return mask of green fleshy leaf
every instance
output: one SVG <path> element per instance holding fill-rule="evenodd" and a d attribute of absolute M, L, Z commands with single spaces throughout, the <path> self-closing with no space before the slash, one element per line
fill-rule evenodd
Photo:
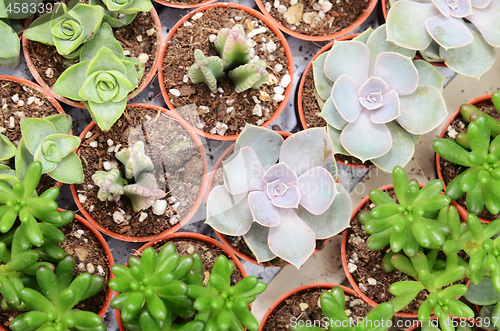
<path fill-rule="evenodd" d="M 244 129 L 237 138 L 234 152 L 244 147 L 249 147 L 253 149 L 257 155 L 261 164 L 265 168 L 274 165 L 278 160 L 281 147 L 283 143 L 283 139 L 280 134 L 269 129 L 249 124 L 247 124 Z M 255 139 L 255 137 L 259 137 L 259 139 Z"/>
<path fill-rule="evenodd" d="M 481 283 L 477 285 L 470 284 L 468 292 L 464 296 L 468 301 L 474 304 L 483 306 L 495 304 L 500 302 L 500 293 L 497 292 L 493 286 L 491 278 L 487 277 L 483 277 Z"/>
<path fill-rule="evenodd" d="M 104 13 L 104 9 L 99 6 L 85 5 L 87 4 L 80 3 L 73 8 L 69 13 L 71 15 L 81 22 L 83 28 L 84 36 L 84 42 L 90 39 L 94 35 L 101 25 L 102 20 Z"/>
<path fill-rule="evenodd" d="M 21 180 L 23 179 L 26 173 L 29 166 L 34 160 L 33 156 L 27 148 L 26 146 L 25 139 L 21 139 L 17 147 L 17 153 L 15 159 L 15 168 L 17 177 Z"/>
<path fill-rule="evenodd" d="M 56 132 L 56 133 L 65 134 L 70 134 L 71 130 L 72 122 L 72 117 L 67 114 L 54 114 L 56 115 L 52 115 L 44 117 L 44 119 L 49 121 L 54 125 Z"/>
<path fill-rule="evenodd" d="M 431 85 L 435 87 L 442 93 L 445 80 L 446 79 L 434 66 L 427 62 L 422 60 L 414 60 L 413 62 L 418 71 L 419 79 L 419 86 L 427 85 Z"/>
<path fill-rule="evenodd" d="M 341 131 L 336 129 L 329 125 L 327 125 L 327 131 L 334 147 L 334 153 L 336 154 L 340 154 L 344 155 L 351 156 L 345 149 L 342 145 L 340 141 L 340 137 Z"/>
<path fill-rule="evenodd" d="M 61 75 L 56 82 L 53 87 L 54 92 L 59 95 L 73 100 L 80 101 L 86 100 L 82 98 L 79 93 L 81 89 L 83 84 L 87 78 L 87 72 L 91 61 L 85 61 L 76 64 L 65 70 Z"/>
<path fill-rule="evenodd" d="M 131 57 L 121 61 L 121 62 L 125 67 L 126 72 L 125 75 L 126 75 L 129 82 L 132 83 L 134 89 L 137 87 L 140 80 L 143 75 L 145 69 L 144 64 L 138 62 L 137 58 L 133 57 Z"/>
<path fill-rule="evenodd" d="M 328 52 L 325 52 L 319 56 L 316 60 L 312 62 L 312 66 L 314 81 L 315 88 L 318 94 L 323 100 L 327 100 L 330 97 L 334 83 L 325 75 L 324 70 L 324 66 L 326 57 L 328 56 Z"/>
<path fill-rule="evenodd" d="M 103 18 L 103 23 L 108 23 L 112 28 L 116 28 L 128 25 L 134 20 L 137 15 L 137 13 L 131 14 L 125 14 L 125 16 L 121 17 L 117 16 L 121 14 L 116 12 L 112 12 L 108 10 L 105 8 L 105 14 Z"/>
<path fill-rule="evenodd" d="M 272 260 L 277 256 L 269 249 L 268 241 L 269 231 L 269 227 L 265 227 L 255 222 L 254 222 L 251 227 L 249 231 L 243 236 L 245 242 L 254 255 L 258 263 L 266 262 Z"/>
<path fill-rule="evenodd" d="M 415 144 L 411 136 L 402 128 L 397 123 L 391 122 L 386 124 L 390 131 L 393 140 L 393 144 L 391 150 L 383 156 L 370 160 L 380 169 L 387 172 L 391 172 L 397 166 L 404 167 L 413 157 L 415 150 Z"/>
<path fill-rule="evenodd" d="M 56 131 L 54 126 L 51 122 L 44 119 L 38 118 L 23 118 L 21 121 L 21 132 L 24 140 L 29 151 L 33 154 L 37 147 L 42 143 L 43 139 L 49 135 L 54 134 Z"/>
<path fill-rule="evenodd" d="M 325 102 L 322 108 L 320 115 L 329 125 L 338 130 L 342 130 L 348 123 L 340 114 L 335 105 L 331 97 L 328 97 Z"/>
<path fill-rule="evenodd" d="M 352 39 L 354 40 L 362 42 L 365 44 L 367 44 L 368 39 L 375 30 L 373 30 L 371 26 L 354 38 Z"/>
<path fill-rule="evenodd" d="M 127 103 L 126 97 L 118 102 L 110 101 L 99 103 L 94 102 L 90 101 L 89 102 L 85 102 L 90 113 L 92 118 L 101 129 L 101 130 L 108 131 L 116 121 L 120 118 L 124 111 Z"/>
<path fill-rule="evenodd" d="M 27 39 L 49 45 L 54 45 L 54 41 L 53 36 L 51 30 L 51 24 L 50 24 L 52 17 L 52 13 L 48 13 L 41 16 L 32 22 L 28 28 L 24 31 L 24 35 Z"/>
<path fill-rule="evenodd" d="M 8 160 L 9 159 L 16 155 L 16 148 L 5 135 L 1 134 L 0 135 L 0 161 Z"/>
<path fill-rule="evenodd" d="M 19 38 L 16 32 L 6 23 L 0 19 L 0 34 L 2 37 L 2 46 L 0 49 L 0 58 L 5 59 L 14 58 L 19 56 L 20 50 L 20 45 Z"/>
<path fill-rule="evenodd" d="M 80 138 L 72 135 L 60 134 L 54 134 L 48 136 L 44 138 L 42 142 L 50 141 L 55 142 L 55 146 L 60 152 L 62 157 L 66 156 L 77 148 L 80 144 Z"/>
<path fill-rule="evenodd" d="M 57 24 L 53 26 L 51 30 L 54 38 L 54 43 L 58 53 L 65 56 L 71 53 L 77 49 L 84 41 L 84 36 L 83 32 L 76 32 L 77 36 L 76 38 L 64 39 L 57 37 L 58 34 L 62 34 L 64 29 L 63 25 L 70 19 L 66 20 L 60 20 Z"/>
<path fill-rule="evenodd" d="M 52 161 L 48 160 L 42 153 L 42 149 L 40 144 L 36 149 L 33 155 L 34 161 L 39 161 L 42 165 L 42 173 L 47 173 L 56 169 L 57 163 L 55 162 L 60 162 L 60 160 L 56 160 Z"/>
<path fill-rule="evenodd" d="M 121 14 L 133 14 L 139 12 L 145 12 L 149 11 L 154 8 L 150 0 L 134 0 L 132 1 L 131 1 L 126 5 L 117 11 Z M 113 0 L 107 0 L 110 2 Z"/>
<path fill-rule="evenodd" d="M 81 161 L 76 153 L 72 152 L 57 163 L 57 167 L 52 171 L 48 174 L 53 178 L 63 183 L 72 184 L 78 184 L 83 183 L 84 177 Z"/>
<path fill-rule="evenodd" d="M 108 71 L 115 70 L 125 75 L 125 66 L 121 62 L 117 56 L 108 48 L 106 46 L 102 46 L 99 50 L 97 54 L 90 63 L 87 73 L 88 77 L 92 73 L 100 71 Z"/>
<path fill-rule="evenodd" d="M 3 0 L 0 4 L 0 18 L 21 19 L 25 19 L 30 17 L 34 15 L 33 8 L 39 9 L 42 4 L 42 0 Z M 23 6 L 26 3 L 28 10 L 23 10 Z M 19 10 L 16 14 L 17 8 Z M 9 11 L 6 10 L 9 9 Z"/>
<path fill-rule="evenodd" d="M 425 49 L 424 50 L 420 50 L 419 53 L 422 57 L 425 60 L 429 62 L 443 62 L 443 59 L 441 58 L 439 53 L 441 48 L 438 43 L 433 40 L 429 46 Z"/>
<path fill-rule="evenodd" d="M 17 56 L 9 58 L 0 58 L 0 66 L 4 66 L 11 67 L 17 66 L 19 63 L 20 56 L 18 54 Z"/>
<path fill-rule="evenodd" d="M 111 28 L 109 24 L 103 23 L 100 28 L 96 33 L 94 37 L 84 44 L 80 57 L 80 61 L 91 61 L 97 54 L 103 45 L 110 49 L 113 54 L 119 59 L 124 59 L 123 49 L 118 41 L 114 36 Z"/>

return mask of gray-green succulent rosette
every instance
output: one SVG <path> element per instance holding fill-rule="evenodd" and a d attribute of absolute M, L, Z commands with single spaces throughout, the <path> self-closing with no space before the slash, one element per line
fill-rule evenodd
<path fill-rule="evenodd" d="M 83 46 L 80 56 L 80 62 L 65 70 L 54 85 L 53 90 L 57 94 L 76 101 L 82 101 L 89 111 L 92 118 L 102 130 L 109 130 L 122 114 L 126 106 L 128 94 L 137 86 L 144 70 L 144 64 L 140 63 L 135 57 L 125 57 L 120 43 L 115 39 L 111 28 L 107 23 L 103 23 L 95 36 Z"/>
<path fill-rule="evenodd" d="M 77 4 L 69 10 L 64 3 L 55 3 L 53 12 L 42 15 L 33 22 L 24 33 L 27 39 L 56 47 L 58 53 L 63 56 L 72 57 L 77 57 L 78 54 L 71 54 L 92 37 L 99 28 L 103 19 L 104 11 L 102 7 L 89 5 L 81 3 Z"/>
<path fill-rule="evenodd" d="M 374 31 L 370 29 L 352 41 L 336 41 L 331 50 L 320 55 L 313 63 L 313 68 L 316 97 L 322 108 L 320 116 L 325 119 L 330 137 L 337 153 L 356 157 L 363 162 L 369 160 L 382 170 L 390 173 L 395 166 L 404 167 L 411 159 L 420 136 L 433 130 L 447 117 L 447 111 L 445 102 L 441 94 L 445 78 L 430 64 L 421 60 L 412 61 L 415 51 L 404 49 L 386 41 L 385 26 L 383 25 Z"/>
<path fill-rule="evenodd" d="M 423 58 L 429 61 L 437 61 L 444 62 L 451 69 L 462 75 L 478 78 L 491 68 L 495 60 L 495 48 L 500 47 L 500 1 L 494 0 L 398 0 L 392 5 L 387 18 L 387 40 L 399 46 L 419 51 Z"/>
<path fill-rule="evenodd" d="M 227 160 L 223 162 L 224 184 L 213 188 L 207 199 L 207 223 L 218 232 L 232 236 L 242 236 L 258 262 L 266 262 L 278 257 L 292 264 L 298 268 L 313 254 L 316 246 L 316 239 L 325 239 L 339 233 L 350 225 L 351 201 L 349 195 L 343 187 L 336 183 L 332 174 L 336 174 L 336 164 L 333 158 L 333 146 L 324 128 L 309 129 L 292 135 L 285 140 L 275 131 L 247 124 L 237 139 L 233 155 Z"/>

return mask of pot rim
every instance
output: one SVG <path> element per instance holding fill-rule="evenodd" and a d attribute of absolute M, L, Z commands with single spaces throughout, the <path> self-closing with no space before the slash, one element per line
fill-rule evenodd
<path fill-rule="evenodd" d="M 279 28 L 281 30 L 285 33 L 295 38 L 310 41 L 328 41 L 333 39 L 337 39 L 345 36 L 350 33 L 362 24 L 368 18 L 375 8 L 379 0 L 370 0 L 364 11 L 361 13 L 353 23 L 344 29 L 338 32 L 329 35 L 317 36 L 312 36 L 300 33 L 293 31 L 279 23 L 265 8 L 265 7 L 260 0 L 256 0 L 256 3 L 265 16 L 272 19 Z"/>
<path fill-rule="evenodd" d="M 447 132 L 447 128 L 450 126 L 453 121 L 460 113 L 460 106 L 449 118 L 445 123 L 441 132 L 438 138 L 444 138 Z M 443 190 L 447 189 L 446 188 L 446 183 L 444 182 L 444 178 L 442 174 L 441 159 L 440 155 L 435 152 L 435 163 L 437 175 L 439 179 L 443 180 L 444 186 Z M 467 101 L 466 104 L 471 104 L 473 105 L 484 102 L 491 101 L 492 93 L 488 94 L 485 94 Z M 469 213 L 466 208 L 457 203 L 453 201 L 461 216 L 464 222 L 465 222 Z M 481 223 L 490 223 L 491 221 L 486 220 L 482 218 L 478 217 Z"/>
<path fill-rule="evenodd" d="M 28 49 L 28 40 L 23 33 L 22 38 L 22 47 L 25 59 L 30 72 L 36 81 L 42 88 L 46 92 L 59 101 L 74 107 L 82 109 L 87 109 L 83 103 L 84 102 L 75 101 L 59 95 L 54 92 L 42 78 L 39 73 L 35 68 Z M 139 85 L 127 96 L 127 100 L 131 99 L 141 92 L 152 80 L 155 76 L 160 64 L 160 56 L 163 38 L 161 24 L 159 17 L 155 9 L 153 7 L 150 11 L 157 31 L 157 40 L 158 46 L 155 60 L 151 68 L 151 71 L 144 81 L 144 82 Z"/>
<path fill-rule="evenodd" d="M 129 242 L 142 242 L 158 240 L 162 239 L 171 235 L 177 231 L 191 219 L 199 208 L 205 196 L 207 186 L 208 170 L 208 164 L 206 154 L 203 145 L 198 136 L 191 126 L 188 125 L 186 121 L 177 114 L 159 106 L 151 104 L 136 103 L 127 104 L 127 107 L 138 107 L 148 109 L 160 110 L 162 113 L 175 119 L 188 133 L 198 149 L 203 163 L 203 174 L 197 198 L 194 202 L 192 207 L 183 219 L 175 225 L 160 234 L 142 237 L 131 237 L 118 234 L 105 228 L 93 219 L 88 212 L 82 205 L 79 200 L 75 185 L 71 183 L 70 187 L 73 198 L 79 210 L 92 225 L 101 232 L 116 239 Z M 89 132 L 96 124 L 93 120 L 82 132 L 79 137 L 83 141 L 87 132 Z"/>
<path fill-rule="evenodd" d="M 261 127 L 267 127 L 277 119 L 286 106 L 292 92 L 294 84 L 294 67 L 292 53 L 286 39 L 274 22 L 264 15 L 251 8 L 235 3 L 219 2 L 215 2 L 195 9 L 181 18 L 172 28 L 165 41 L 161 49 L 159 56 L 161 60 L 158 69 L 158 77 L 160 89 L 164 100 L 170 110 L 175 113 L 179 114 L 170 101 L 165 86 L 162 65 L 169 42 L 179 28 L 195 14 L 214 7 L 231 8 L 243 10 L 249 14 L 261 20 L 279 39 L 285 51 L 285 55 L 288 61 L 288 73 L 291 80 L 285 90 L 284 97 L 274 112 L 271 118 L 261 125 Z M 236 141 L 238 134 L 223 136 L 211 134 L 197 128 L 188 122 L 193 128 L 198 135 L 215 140 L 226 141 Z"/>
<path fill-rule="evenodd" d="M 191 4 L 182 4 L 159 0 L 153 0 L 157 3 L 167 7 L 182 9 L 189 9 L 201 7 L 212 3 L 218 1 L 216 0 L 205 0 L 199 3 Z"/>
<path fill-rule="evenodd" d="M 170 235 L 164 238 L 149 242 L 140 247 L 133 255 L 137 255 L 140 253 L 146 248 L 155 244 L 159 242 L 166 242 L 171 240 L 175 241 L 179 241 L 185 239 L 192 240 L 196 240 L 206 244 L 214 246 L 222 250 L 235 262 L 236 266 L 241 273 L 244 278 L 248 276 L 243 266 L 237 257 L 223 245 L 219 242 L 214 239 L 209 237 L 202 234 L 191 232 L 178 232 Z M 120 309 L 114 309 L 115 315 L 116 320 L 120 331 L 126 331 L 122 323 Z M 120 294 L 117 291 L 116 295 Z"/>

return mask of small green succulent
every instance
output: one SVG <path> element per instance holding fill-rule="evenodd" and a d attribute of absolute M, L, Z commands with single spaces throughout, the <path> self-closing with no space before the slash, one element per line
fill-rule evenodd
<path fill-rule="evenodd" d="M 13 144 L 5 135 L 1 134 L 0 135 L 0 161 L 4 161 L 9 159 L 15 156 L 17 151 L 16 147 Z"/>
<path fill-rule="evenodd" d="M 19 63 L 20 45 L 19 34 L 23 31 L 22 26 L 19 21 L 14 19 L 4 18 L 0 14 L 0 42 L 2 46 L 0 50 L 0 65 L 5 66 L 15 66 Z"/>
<path fill-rule="evenodd" d="M 64 3 L 55 3 L 53 12 L 42 15 L 33 22 L 24 33 L 27 39 L 56 47 L 58 53 L 71 58 L 78 57 L 73 54 L 83 44 L 93 37 L 100 26 L 103 18 L 104 11 L 102 7 L 78 3 L 69 10 Z"/>
<path fill-rule="evenodd" d="M 224 76 L 223 66 L 224 62 L 217 56 L 206 57 L 201 50 L 196 49 L 194 53 L 195 63 L 190 67 L 188 71 L 188 75 L 194 84 L 204 83 L 208 86 L 212 93 L 217 93 L 217 80 Z"/>
<path fill-rule="evenodd" d="M 144 65 L 133 57 L 125 57 L 121 45 L 115 38 L 109 24 L 103 23 L 95 36 L 83 46 L 80 56 L 80 62 L 65 70 L 56 82 L 53 88 L 55 93 L 73 100 L 84 102 L 92 118 L 102 130 L 107 131 L 121 116 L 126 106 L 128 94 L 137 86 L 144 70 Z"/>
<path fill-rule="evenodd" d="M 16 158 L 16 171 L 19 178 L 23 179 L 29 165 L 34 161 L 39 161 L 42 166 L 42 173 L 46 173 L 53 178 L 64 183 L 82 183 L 84 178 L 81 161 L 78 156 L 74 151 L 80 145 L 80 139 L 71 134 L 71 129 L 72 121 L 68 114 L 58 114 L 42 118 L 23 118 L 21 121 L 21 127 L 22 139 L 19 143 Z"/>
<path fill-rule="evenodd" d="M 104 8 L 104 14 L 103 21 L 109 24 L 112 28 L 124 26 L 130 24 L 135 18 L 138 12 L 143 12 L 150 11 L 153 7 L 150 0 L 104 0 L 106 1 L 98 0 L 91 0 L 88 2 L 92 5 L 98 5 Z"/>

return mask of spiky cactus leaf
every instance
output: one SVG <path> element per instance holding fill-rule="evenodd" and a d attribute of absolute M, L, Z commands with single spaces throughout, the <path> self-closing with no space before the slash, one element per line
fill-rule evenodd
<path fill-rule="evenodd" d="M 217 93 L 217 79 L 221 78 L 224 74 L 223 67 L 223 62 L 220 58 L 216 56 L 208 57 L 205 56 L 202 51 L 197 49 L 194 54 L 195 58 L 195 63 L 190 67 L 188 71 L 188 75 L 194 84 L 205 83 L 213 93 Z"/>
<path fill-rule="evenodd" d="M 143 141 L 138 141 L 131 147 L 123 149 L 115 154 L 116 158 L 125 165 L 125 176 L 127 179 L 131 179 L 139 175 L 140 172 L 145 171 L 150 171 L 154 169 L 154 166 L 150 158 L 145 154 L 144 143 Z"/>
<path fill-rule="evenodd" d="M 214 44 L 219 54 L 224 62 L 224 69 L 229 70 L 241 65 L 248 63 L 249 59 L 250 49 L 247 38 L 246 39 L 244 29 L 241 25 L 237 24 L 232 29 L 224 28 L 220 30 Z"/>
<path fill-rule="evenodd" d="M 269 74 L 266 70 L 266 65 L 264 61 L 257 61 L 257 62 L 244 65 L 237 68 L 229 72 L 229 75 L 233 81 L 235 85 L 235 89 L 236 93 L 240 93 L 251 88 L 256 89 L 269 80 Z"/>
<path fill-rule="evenodd" d="M 96 185 L 100 187 L 98 194 L 98 198 L 102 201 L 106 201 L 110 194 L 121 195 L 124 193 L 124 187 L 127 183 L 127 181 L 121 177 L 120 171 L 116 167 L 108 172 L 103 171 L 99 171 L 95 173 L 92 177 L 92 179 Z"/>

